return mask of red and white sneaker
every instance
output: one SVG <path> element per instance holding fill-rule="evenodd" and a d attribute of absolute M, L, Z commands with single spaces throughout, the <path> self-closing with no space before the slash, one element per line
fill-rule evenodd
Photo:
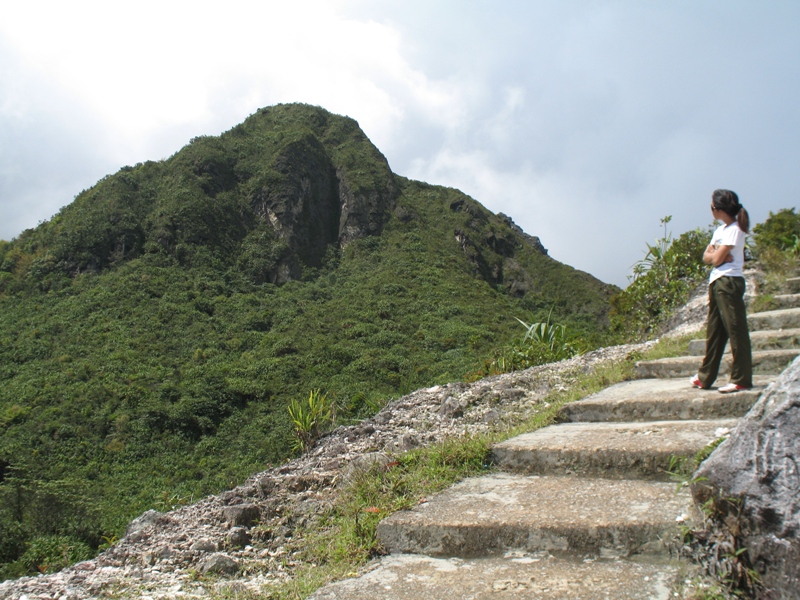
<path fill-rule="evenodd" d="M 718 389 L 719 392 L 725 394 L 729 393 L 733 393 L 749 389 L 749 388 L 733 383 L 728 383 L 728 384 Z"/>
<path fill-rule="evenodd" d="M 703 387 L 701 380 L 700 382 L 699 376 L 696 374 L 690 378 L 690 382 L 692 386 L 692 387 L 700 389 L 704 388 Z"/>

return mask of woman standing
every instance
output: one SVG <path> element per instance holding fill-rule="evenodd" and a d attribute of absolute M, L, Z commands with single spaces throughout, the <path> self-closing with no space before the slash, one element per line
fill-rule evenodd
<path fill-rule="evenodd" d="M 712 216 L 724 224 L 715 230 L 710 244 L 704 252 L 703 261 L 713 266 L 709 280 L 709 307 L 705 357 L 698 373 L 690 379 L 693 387 L 709 389 L 716 380 L 726 343 L 729 341 L 733 359 L 729 383 L 717 390 L 724 394 L 752 388 L 752 363 L 751 348 L 744 301 L 745 283 L 743 273 L 745 237 L 749 230 L 749 215 L 739 202 L 738 196 L 731 190 L 715 190 L 712 195 Z"/>

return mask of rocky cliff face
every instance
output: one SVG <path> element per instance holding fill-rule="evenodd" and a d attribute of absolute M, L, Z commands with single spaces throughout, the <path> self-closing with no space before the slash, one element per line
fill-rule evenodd
<path fill-rule="evenodd" d="M 398 193 L 394 178 L 384 158 L 380 156 L 373 165 L 376 169 L 370 186 L 359 185 L 358 175 L 351 171 L 356 166 L 337 161 L 318 134 L 309 133 L 300 139 L 283 146 L 272 161 L 272 170 L 280 175 L 280 182 L 265 181 L 251 192 L 249 203 L 257 218 L 254 224 L 255 228 L 269 227 L 277 240 L 284 244 L 284 250 L 274 265 L 268 270 L 267 279 L 276 284 L 301 277 L 303 266 L 319 267 L 329 247 L 343 248 L 353 241 L 371 235 L 379 235 L 394 206 Z M 353 122 L 353 132 L 361 132 Z M 369 144 L 364 137 L 359 142 Z"/>
<path fill-rule="evenodd" d="M 262 109 L 237 126 L 217 137 L 200 136 L 167 160 L 127 167 L 80 194 L 50 222 L 21 236 L 29 249 L 43 253 L 37 268 L 75 274 L 89 270 L 99 271 L 147 253 L 164 252 L 189 265 L 213 262 L 229 266 L 237 264 L 258 281 L 282 282 L 300 277 L 304 267 L 319 267 L 329 248 L 341 248 L 358 239 L 380 234 L 394 207 L 399 193 L 395 177 L 384 157 L 353 120 L 307 105 L 281 105 Z"/>
<path fill-rule="evenodd" d="M 800 468 L 797 463 L 800 450 L 800 359 L 796 359 L 769 388 L 730 436 L 701 466 L 695 475 L 694 494 L 700 505 L 713 500 L 720 511 L 719 520 L 732 534 L 741 536 L 753 565 L 760 574 L 764 598 L 800 598 Z"/>

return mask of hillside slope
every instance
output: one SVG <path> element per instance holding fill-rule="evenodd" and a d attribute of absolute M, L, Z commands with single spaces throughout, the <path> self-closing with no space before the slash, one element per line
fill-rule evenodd
<path fill-rule="evenodd" d="M 302 589 L 291 587 L 300 572 L 315 581 L 302 555 L 310 545 L 328 543 L 323 533 L 336 522 L 337 500 L 347 489 L 348 473 L 380 472 L 380 466 L 414 448 L 434 445 L 466 435 L 475 435 L 508 428 L 546 410 L 555 391 L 571 388 L 587 372 L 604 370 L 651 346 L 652 342 L 602 349 L 565 361 L 483 379 L 470 384 L 454 383 L 417 390 L 388 404 L 378 414 L 356 425 L 341 427 L 322 438 L 311 452 L 252 476 L 238 486 L 189 505 L 162 512 L 147 512 L 131 524 L 125 537 L 97 558 L 50 575 L 0 583 L 0 594 L 16 600 L 24 596 L 51 594 L 68 589 L 77 600 L 99 597 L 111 589 L 118 598 L 154 597 L 221 598 L 236 596 L 245 598 L 276 597 L 306 597 Z M 369 530 L 386 514 L 367 512 L 355 517 Z M 318 565 L 320 582 L 328 575 L 327 565 Z M 233 534 L 247 527 L 247 537 L 237 539 Z M 344 563 L 350 548 L 341 548 Z M 252 520 L 253 514 L 261 514 L 257 525 Z M 280 596 L 281 587 L 292 592 Z"/>
<path fill-rule="evenodd" d="M 419 387 L 462 379 L 489 351 L 522 333 L 514 317 L 530 321 L 552 318 L 591 338 L 601 332 L 613 287 L 549 258 L 541 244 L 501 215 L 494 215 L 460 191 L 407 180 L 392 173 L 385 159 L 353 121 L 304 104 L 265 108 L 221 136 L 197 138 L 169 159 L 124 168 L 82 193 L 50 220 L 0 248 L 0 563 L 14 562 L 37 536 L 61 536 L 87 551 L 121 532 L 130 518 L 149 508 L 166 508 L 237 484 L 250 474 L 290 456 L 291 431 L 285 405 L 319 387 L 336 401 L 340 423 L 371 415 L 388 400 Z"/>

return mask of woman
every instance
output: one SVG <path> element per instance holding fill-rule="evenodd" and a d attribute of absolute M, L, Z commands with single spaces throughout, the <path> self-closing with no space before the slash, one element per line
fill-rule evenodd
<path fill-rule="evenodd" d="M 717 390 L 722 393 L 730 393 L 752 388 L 752 356 L 744 301 L 745 283 L 743 273 L 745 237 L 749 230 L 749 215 L 739 202 L 738 196 L 730 190 L 716 190 L 712 195 L 712 216 L 723 224 L 715 230 L 710 244 L 704 252 L 703 261 L 713 266 L 709 279 L 709 307 L 705 357 L 698 373 L 691 378 L 692 386 L 708 390 L 716 380 L 725 346 L 729 340 L 733 359 L 729 383 Z"/>

